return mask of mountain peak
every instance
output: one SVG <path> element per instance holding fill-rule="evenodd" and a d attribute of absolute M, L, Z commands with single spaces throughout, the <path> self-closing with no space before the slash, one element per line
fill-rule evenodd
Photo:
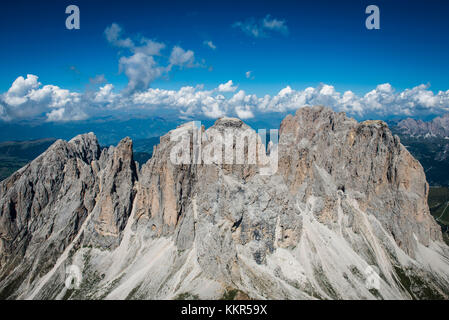
<path fill-rule="evenodd" d="M 226 117 L 221 117 L 214 123 L 213 127 L 230 128 L 241 128 L 248 127 L 242 120 L 238 118 Z"/>
<path fill-rule="evenodd" d="M 427 202 L 428 185 L 422 168 L 381 121 L 371 121 L 362 123 L 324 107 L 305 107 L 284 119 L 280 129 L 278 149 L 278 170 L 269 175 L 261 175 L 247 162 L 236 165 L 202 161 L 177 164 L 170 161 L 170 150 L 177 143 L 169 138 L 171 134 L 192 134 L 187 126 L 181 126 L 163 137 L 150 160 L 139 173 L 132 158 L 132 141 L 126 137 L 115 147 L 104 149 L 98 157 L 96 140 L 92 134 L 79 136 L 52 149 L 0 185 L 0 242 L 0 296 L 8 298 L 50 299 L 65 297 L 76 299 L 91 298 L 123 299 L 128 298 L 173 299 L 188 292 L 203 299 L 218 299 L 231 287 L 255 299 L 377 299 L 400 299 L 425 298 L 428 292 L 446 299 L 449 295 L 449 249 L 441 240 L 441 231 L 429 213 Z M 64 272 L 74 264 L 82 271 L 86 284 L 70 292 L 63 285 Z M 240 130 L 248 126 L 238 119 L 221 118 L 211 128 Z M 378 286 L 372 288 L 366 285 L 369 270 L 378 270 Z M 420 282 L 419 290 L 409 290 L 410 283 L 403 281 L 404 275 Z M 192 152 L 198 150 L 189 143 Z"/>
<path fill-rule="evenodd" d="M 81 157 L 83 160 L 89 163 L 94 160 L 98 158 L 100 154 L 100 147 L 97 138 L 94 133 L 90 132 L 90 133 L 78 135 L 69 141 L 68 144 L 72 146 L 75 150 Z"/>

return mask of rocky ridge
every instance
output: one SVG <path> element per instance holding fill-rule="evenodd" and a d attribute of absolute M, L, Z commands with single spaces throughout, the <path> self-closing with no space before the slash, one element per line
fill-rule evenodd
<path fill-rule="evenodd" d="M 206 151 L 213 131 L 231 130 L 237 135 L 251 129 L 238 119 L 222 118 L 207 130 L 186 124 L 161 137 L 161 143 L 155 147 L 152 158 L 140 169 L 133 160 L 131 139 L 124 139 L 117 146 L 101 150 L 94 134 L 80 135 L 68 142 L 59 140 L 43 154 L 0 184 L 0 297 L 10 299 L 130 299 L 220 298 L 230 292 L 257 299 L 374 299 L 449 298 L 449 249 L 442 241 L 440 229 L 431 216 L 427 205 L 428 185 L 422 168 L 382 121 L 367 121 L 361 123 L 324 107 L 303 107 L 283 121 L 279 132 L 278 171 L 271 175 L 261 175 L 260 157 L 257 163 L 229 164 L 196 162 L 176 165 L 170 161 L 170 154 L 176 143 L 171 137 L 185 135 L 193 137 L 200 131 L 205 138 L 199 146 Z M 66 271 L 73 264 L 82 270 L 81 286 L 75 291 L 65 288 Z M 369 286 L 372 267 L 378 272 L 378 286 Z M 197 160 L 198 151 L 194 144 L 190 147 L 190 155 Z M 255 131 L 251 132 L 257 139 L 257 149 L 263 147 Z"/>

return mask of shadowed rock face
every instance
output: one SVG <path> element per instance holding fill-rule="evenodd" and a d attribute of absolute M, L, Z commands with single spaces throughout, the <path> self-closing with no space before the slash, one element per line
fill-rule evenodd
<path fill-rule="evenodd" d="M 22 281 L 26 278 L 30 281 L 43 275 L 50 270 L 81 229 L 82 224 L 91 216 L 83 234 L 85 246 L 93 244 L 106 248 L 112 248 L 120 243 L 120 235 L 129 216 L 131 204 L 134 196 L 133 185 L 137 178 L 136 166 L 132 158 L 132 142 L 128 139 L 122 140 L 116 148 L 105 149 L 101 152 L 96 137 L 90 133 L 78 136 L 68 142 L 58 140 L 44 153 L 28 165 L 0 184 L 1 196 L 0 205 L 2 209 L 0 219 L 0 278 L 3 283 Z M 13 296 L 14 292 L 7 292 Z"/>
<path fill-rule="evenodd" d="M 279 171 L 271 176 L 260 175 L 260 163 L 227 164 L 196 162 L 177 165 L 170 160 L 170 154 L 177 142 L 170 137 L 184 135 L 194 138 L 199 132 L 189 123 L 163 136 L 151 159 L 139 170 L 132 157 L 132 141 L 123 139 L 117 147 L 101 150 L 93 134 L 81 135 L 68 142 L 58 141 L 37 159 L 0 184 L 0 297 L 5 298 L 31 299 L 94 298 L 119 299 L 129 298 L 170 299 L 188 294 L 205 298 L 220 298 L 227 290 L 236 289 L 252 298 L 293 299 L 426 298 L 449 297 L 449 249 L 441 242 L 441 234 L 427 207 L 428 186 L 421 166 L 391 133 L 385 123 L 377 121 L 358 122 L 323 107 L 303 107 L 282 122 L 279 139 Z M 238 119 L 221 118 L 209 130 L 199 129 L 203 137 L 200 149 L 207 150 L 213 132 L 231 131 L 237 136 L 244 132 L 255 137 L 258 149 L 263 147 L 255 132 Z M 77 265 L 84 275 L 79 290 L 67 290 L 64 285 L 65 273 L 69 265 Z M 374 288 L 367 285 L 369 265 L 379 272 L 378 285 Z M 198 146 L 189 143 L 191 157 L 198 155 Z M 233 143 L 232 149 L 235 154 L 239 144 Z"/>
<path fill-rule="evenodd" d="M 28 274 L 32 277 L 37 277 L 49 269 L 70 242 L 94 205 L 95 195 L 95 179 L 89 162 L 99 157 L 100 149 L 94 134 L 75 137 L 69 142 L 58 140 L 44 153 L 31 163 L 14 174 L 0 185 L 1 200 L 0 233 L 1 244 L 0 249 L 1 280 L 5 281 L 12 276 L 24 276 Z"/>

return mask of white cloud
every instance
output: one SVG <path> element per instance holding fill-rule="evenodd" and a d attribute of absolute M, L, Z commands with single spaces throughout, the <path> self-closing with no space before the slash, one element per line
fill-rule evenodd
<path fill-rule="evenodd" d="M 263 24 L 262 24 L 265 29 L 276 31 L 286 34 L 288 33 L 288 28 L 286 25 L 286 21 L 273 18 L 272 19 L 270 15 L 267 15 L 263 20 Z"/>
<path fill-rule="evenodd" d="M 141 42 L 142 45 L 134 48 L 133 51 L 137 53 L 142 53 L 146 55 L 153 56 L 157 56 L 161 55 L 161 51 L 165 48 L 165 44 L 148 39 L 142 37 Z"/>
<path fill-rule="evenodd" d="M 290 95 L 293 91 L 290 86 L 288 86 L 286 87 L 279 91 L 279 92 L 278 96 L 283 97 Z"/>
<path fill-rule="evenodd" d="M 232 26 L 239 29 L 243 32 L 248 35 L 256 38 L 265 36 L 265 35 L 262 29 L 259 24 L 258 24 L 254 18 L 249 18 L 243 22 L 239 21 L 234 23 Z"/>
<path fill-rule="evenodd" d="M 132 98 L 133 104 L 152 110 L 159 108 L 177 110 L 181 116 L 195 116 L 203 114 L 204 115 L 212 118 L 226 114 L 227 106 L 225 105 L 226 101 L 222 95 L 213 95 L 214 91 L 202 90 L 201 86 L 195 87 L 183 87 L 179 90 L 149 89 L 144 92 L 134 94 Z"/>
<path fill-rule="evenodd" d="M 118 95 L 113 92 L 114 86 L 111 84 L 107 84 L 102 87 L 100 87 L 99 91 L 94 94 L 94 101 L 100 103 L 112 103 Z"/>
<path fill-rule="evenodd" d="M 171 65 L 175 65 L 175 66 L 191 68 L 195 66 L 194 61 L 194 52 L 190 50 L 185 50 L 179 46 L 175 46 L 172 50 L 169 60 Z"/>
<path fill-rule="evenodd" d="M 47 118 L 47 121 L 51 122 L 70 121 L 76 121 L 83 120 L 87 118 L 87 116 L 82 110 L 76 109 L 72 109 L 60 108 L 58 109 L 52 110 L 52 111 L 46 114 Z"/>
<path fill-rule="evenodd" d="M 163 106 L 167 108 L 177 109 L 183 115 L 199 116 L 204 115 L 212 117 L 220 114 L 245 118 L 255 117 L 257 113 L 276 112 L 284 113 L 293 111 L 305 105 L 324 105 L 332 108 L 337 111 L 343 111 L 352 116 L 364 117 L 364 116 L 384 118 L 390 115 L 397 115 L 401 116 L 418 115 L 423 108 L 436 114 L 448 111 L 449 92 L 440 92 L 436 95 L 424 86 L 420 86 L 398 93 L 388 84 L 380 85 L 375 89 L 360 97 L 350 91 L 340 93 L 332 86 L 323 84 L 315 88 L 311 87 L 301 90 L 295 90 L 288 86 L 279 91 L 275 96 L 266 95 L 261 97 L 251 94 L 247 94 L 242 89 L 228 99 L 219 93 L 225 88 L 233 87 L 233 83 L 228 82 L 221 85 L 215 90 L 202 90 L 198 87 L 185 87 L 177 91 L 170 90 L 150 89 L 143 93 L 134 96 L 134 102 L 149 107 Z"/>
<path fill-rule="evenodd" d="M 260 38 L 267 37 L 274 32 L 280 33 L 287 36 L 289 31 L 285 20 L 273 18 L 269 15 L 268 15 L 263 18 L 257 20 L 252 17 L 242 21 L 235 22 L 232 26 L 239 29 L 243 32 L 248 35 L 256 38 Z"/>
<path fill-rule="evenodd" d="M 241 119 L 246 119 L 253 118 L 254 116 L 253 112 L 251 111 L 249 106 L 237 106 L 235 109 L 237 117 L 238 117 Z"/>
<path fill-rule="evenodd" d="M 332 96 L 336 94 L 334 87 L 329 85 L 323 85 L 320 91 L 320 95 L 327 96 Z"/>
<path fill-rule="evenodd" d="M 72 93 L 68 90 L 59 88 L 59 87 L 52 85 L 46 85 L 39 89 L 35 90 L 31 90 L 26 96 L 31 102 L 42 103 L 46 103 L 51 108 L 57 108 L 65 106 L 71 103 L 75 103 L 79 102 L 79 95 L 76 93 Z"/>
<path fill-rule="evenodd" d="M 216 47 L 213 43 L 213 42 L 209 40 L 210 41 L 204 41 L 203 44 L 207 46 L 213 50 L 217 49 L 216 48 Z"/>
<path fill-rule="evenodd" d="M 6 110 L 4 106 L 0 104 L 0 119 L 5 121 L 9 121 L 10 119 L 6 112 Z"/>
<path fill-rule="evenodd" d="M 133 41 L 129 38 L 122 39 L 121 37 L 123 30 L 118 24 L 114 23 L 113 24 L 105 29 L 105 35 L 108 42 L 115 46 L 125 48 L 132 48 L 135 46 L 134 45 Z"/>
<path fill-rule="evenodd" d="M 202 113 L 207 117 L 212 118 L 217 118 L 225 116 L 226 114 L 219 102 L 217 102 L 214 98 L 210 97 L 207 97 L 203 102 L 203 104 L 201 108 Z"/>
<path fill-rule="evenodd" d="M 243 90 L 237 91 L 237 85 L 231 80 L 207 91 L 203 86 L 188 86 L 173 90 L 150 88 L 128 92 L 114 92 L 113 84 L 107 83 L 94 92 L 90 91 L 83 93 L 72 92 L 54 85 L 42 85 L 34 74 L 26 77 L 18 77 L 12 84 L 8 91 L 0 96 L 0 119 L 7 121 L 41 118 L 51 121 L 72 121 L 84 119 L 108 112 L 112 114 L 125 111 L 129 113 L 136 111 L 161 115 L 168 113 L 184 118 L 200 118 L 204 117 L 215 118 L 222 116 L 235 116 L 245 119 L 253 118 L 263 113 L 274 112 L 282 113 L 291 112 L 305 105 L 324 105 L 332 108 L 336 111 L 343 111 L 352 116 L 383 119 L 393 116 L 401 116 L 438 115 L 449 112 L 449 90 L 433 93 L 426 84 L 397 92 L 389 83 L 381 84 L 361 97 L 351 91 L 339 92 L 333 86 L 325 84 L 300 90 L 287 86 L 274 95 L 259 96 L 247 93 Z M 152 72 L 160 67 L 149 62 L 139 60 L 151 58 L 141 53 L 137 53 L 129 58 L 123 58 L 122 63 L 133 86 L 143 88 L 156 76 Z M 224 93 L 235 93 L 225 98 Z"/>
<path fill-rule="evenodd" d="M 230 80 L 229 81 L 223 84 L 220 84 L 218 87 L 218 91 L 221 92 L 234 92 L 237 88 L 237 86 L 233 86 L 233 82 L 234 81 Z"/>
<path fill-rule="evenodd" d="M 165 44 L 163 43 L 151 40 L 144 37 L 140 37 L 137 46 L 134 41 L 129 38 L 122 38 L 123 30 L 118 24 L 114 23 L 112 25 L 106 28 L 104 32 L 107 40 L 109 43 L 116 47 L 128 49 L 134 53 L 140 53 L 151 56 L 160 55 L 162 50 L 165 48 Z"/>
<path fill-rule="evenodd" d="M 254 76 L 252 75 L 252 71 L 247 71 L 245 74 L 246 78 L 249 79 L 254 79 Z"/>
<path fill-rule="evenodd" d="M 41 85 L 38 81 L 38 77 L 34 75 L 28 74 L 26 79 L 20 76 L 15 80 L 8 91 L 5 95 L 5 102 L 11 106 L 17 106 L 23 104 L 28 100 L 27 95 L 31 90 L 35 89 Z"/>
<path fill-rule="evenodd" d="M 166 46 L 164 43 L 141 37 L 136 41 L 123 37 L 123 30 L 118 24 L 114 23 L 105 29 L 105 35 L 108 42 L 114 46 L 132 52 L 129 56 L 122 55 L 119 59 L 119 71 L 124 73 L 128 78 L 128 85 L 125 92 L 129 94 L 147 89 L 154 80 L 170 72 L 173 66 L 177 66 L 181 68 L 191 68 L 199 66 L 195 63 L 194 52 L 190 50 L 185 50 L 178 46 L 174 46 L 171 52 L 169 59 L 165 58 L 162 52 Z M 165 59 L 166 65 L 160 63 Z M 158 60 L 154 59 L 157 55 Z"/>
<path fill-rule="evenodd" d="M 119 68 L 120 72 L 124 72 L 128 79 L 127 92 L 131 93 L 137 90 L 137 91 L 147 89 L 150 83 L 162 75 L 166 70 L 164 67 L 160 67 L 156 62 L 153 57 L 140 52 L 139 52 L 129 57 L 121 57 L 119 61 Z"/>
<path fill-rule="evenodd" d="M 60 108 L 52 111 L 48 113 L 47 112 L 48 121 L 62 121 L 64 118 L 65 109 L 64 108 Z"/>
<path fill-rule="evenodd" d="M 32 118 L 41 115 L 47 110 L 65 107 L 70 110 L 71 106 L 80 104 L 80 94 L 52 85 L 47 85 L 43 86 L 38 80 L 37 76 L 29 74 L 26 79 L 20 76 L 15 80 L 7 92 L 3 96 L 3 114 L 2 119 L 6 118 L 11 119 Z"/>

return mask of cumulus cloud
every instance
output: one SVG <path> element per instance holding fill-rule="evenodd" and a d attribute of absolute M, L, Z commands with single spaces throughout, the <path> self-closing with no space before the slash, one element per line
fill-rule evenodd
<path fill-rule="evenodd" d="M 103 103 L 113 103 L 117 97 L 118 95 L 113 92 L 114 86 L 111 84 L 106 84 L 97 91 L 94 95 L 94 102 Z"/>
<path fill-rule="evenodd" d="M 167 109 L 176 109 L 182 117 L 191 117 L 199 115 L 204 115 L 207 117 L 215 118 L 225 115 L 227 111 L 226 101 L 225 97 L 219 94 L 214 94 L 215 90 L 203 90 L 201 86 L 194 87 L 186 86 L 188 87 L 183 87 L 179 90 L 149 89 L 147 91 L 135 94 L 132 100 L 133 104 L 143 106 L 141 107 L 152 109 L 160 108 Z"/>
<path fill-rule="evenodd" d="M 323 105 L 359 118 L 368 117 L 375 117 L 384 119 L 393 116 L 418 116 L 422 114 L 441 114 L 449 111 L 449 90 L 435 94 L 423 85 L 397 93 L 390 84 L 381 84 L 371 91 L 362 96 L 356 95 L 353 91 L 338 92 L 332 85 L 322 84 L 316 87 L 310 87 L 303 90 L 295 90 L 288 86 L 279 91 L 275 96 L 266 95 L 261 97 L 251 94 L 247 94 L 244 90 L 240 90 L 227 99 L 221 93 L 224 88 L 235 88 L 230 81 L 212 90 L 203 90 L 199 87 L 184 87 L 177 91 L 172 90 L 150 89 L 143 93 L 134 96 L 134 103 L 149 107 L 161 106 L 176 109 L 183 115 L 216 117 L 220 115 L 237 116 L 243 119 L 255 117 L 260 113 L 277 112 L 282 113 L 291 112 L 303 106 L 310 105 Z"/>
<path fill-rule="evenodd" d="M 220 84 L 218 87 L 218 91 L 221 92 L 234 92 L 237 88 L 237 86 L 233 86 L 233 82 L 234 81 L 230 80 L 229 81 L 223 84 Z"/>
<path fill-rule="evenodd" d="M 203 44 L 208 47 L 212 49 L 213 50 L 217 49 L 216 48 L 216 47 L 212 41 L 204 41 Z"/>
<path fill-rule="evenodd" d="M 144 38 L 142 38 L 140 42 L 141 46 L 134 47 L 133 51 L 137 53 L 140 53 L 151 56 L 160 56 L 163 49 L 167 46 L 163 43 Z"/>
<path fill-rule="evenodd" d="M 194 56 L 194 52 L 190 50 L 185 50 L 178 46 L 173 47 L 169 60 L 170 64 L 171 65 L 178 66 L 182 68 L 183 67 L 191 68 L 195 66 L 194 62 L 195 60 Z"/>
<path fill-rule="evenodd" d="M 127 92 L 133 92 L 137 90 L 142 90 L 147 89 L 150 83 L 162 75 L 166 70 L 164 67 L 160 67 L 156 62 L 153 57 L 139 52 L 129 57 L 121 57 L 119 61 L 119 71 L 124 72 L 128 79 Z"/>
<path fill-rule="evenodd" d="M 9 121 L 10 119 L 6 112 L 6 110 L 4 106 L 0 104 L 0 119 L 5 121 Z"/>
<path fill-rule="evenodd" d="M 252 75 L 252 71 L 248 71 L 245 73 L 245 77 L 248 79 L 253 79 L 256 78 Z"/>
<path fill-rule="evenodd" d="M 249 106 L 236 106 L 235 109 L 236 115 L 241 119 L 247 119 L 255 117 Z"/>
<path fill-rule="evenodd" d="M 180 68 L 191 68 L 199 66 L 195 62 L 194 52 L 191 50 L 185 50 L 178 46 L 173 46 L 170 56 L 164 65 L 161 61 L 163 58 L 162 51 L 167 47 L 164 43 L 141 37 L 136 42 L 128 37 L 123 37 L 123 30 L 118 24 L 114 23 L 106 28 L 104 33 L 108 42 L 115 47 L 125 49 L 131 53 L 130 55 L 122 55 L 119 59 L 119 72 L 124 73 L 128 79 L 128 85 L 124 93 L 130 94 L 147 89 L 154 80 L 170 72 L 173 66 L 177 66 Z M 159 60 L 155 60 L 157 56 Z"/>
<path fill-rule="evenodd" d="M 235 22 L 232 26 L 239 29 L 246 34 L 253 37 L 258 38 L 262 38 L 270 36 L 274 32 L 280 33 L 284 35 L 288 35 L 289 30 L 286 24 L 286 20 L 273 18 L 269 15 L 268 15 L 263 18 L 259 19 L 255 19 L 254 17 L 250 17 L 243 21 L 239 21 Z"/>
<path fill-rule="evenodd" d="M 15 80 L 9 89 L 4 98 L 6 103 L 14 107 L 22 104 L 26 102 L 28 98 L 27 94 L 41 85 L 38 81 L 38 76 L 28 74 L 26 80 L 24 77 L 20 76 Z"/>
<path fill-rule="evenodd" d="M 47 121 L 51 122 L 72 121 L 76 121 L 83 120 L 87 118 L 87 116 L 83 111 L 83 110 L 76 108 L 60 108 L 51 111 L 46 114 L 47 118 Z"/>
<path fill-rule="evenodd" d="M 66 113 L 70 113 L 72 109 L 77 108 L 80 102 L 80 94 L 52 85 L 47 85 L 43 86 L 38 80 L 37 76 L 29 74 L 26 78 L 19 76 L 12 84 L 8 91 L 2 96 L 3 104 L 2 119 L 11 119 L 32 118 L 41 115 L 49 110 L 56 110 L 62 108 L 67 108 Z M 78 113 L 78 118 L 82 116 Z"/>
<path fill-rule="evenodd" d="M 322 84 L 316 87 L 309 87 L 299 91 L 287 86 L 274 95 L 257 96 L 238 89 L 232 80 L 206 91 L 202 85 L 182 87 L 178 90 L 169 90 L 157 88 L 147 88 L 130 93 L 126 92 L 115 92 L 114 86 L 109 83 L 103 84 L 93 92 L 77 93 L 52 85 L 42 85 L 34 74 L 26 77 L 18 77 L 12 84 L 8 91 L 0 95 L 0 119 L 7 121 L 41 118 L 47 121 L 72 121 L 81 120 L 108 112 L 126 111 L 128 113 L 135 111 L 161 115 L 168 113 L 184 118 L 217 118 L 223 116 L 236 116 L 243 119 L 249 119 L 265 113 L 288 113 L 307 105 L 323 105 L 359 118 L 374 118 L 385 119 L 392 116 L 401 116 L 440 115 L 449 111 L 449 90 L 436 93 L 430 90 L 428 85 L 421 85 L 398 92 L 388 83 L 379 85 L 374 89 L 361 96 L 351 91 L 339 92 L 332 85 Z M 154 68 L 140 69 L 141 63 L 133 60 L 137 53 L 123 63 L 134 64 L 126 70 L 135 70 L 135 74 L 127 76 L 138 86 L 142 88 L 155 76 L 151 73 Z M 152 65 L 148 61 L 142 65 Z"/>
<path fill-rule="evenodd" d="M 121 27 L 118 24 L 114 23 L 112 25 L 106 28 L 104 32 L 107 40 L 110 43 L 115 46 L 125 48 L 132 48 L 135 46 L 134 45 L 133 41 L 129 38 L 121 38 L 123 31 Z"/>

